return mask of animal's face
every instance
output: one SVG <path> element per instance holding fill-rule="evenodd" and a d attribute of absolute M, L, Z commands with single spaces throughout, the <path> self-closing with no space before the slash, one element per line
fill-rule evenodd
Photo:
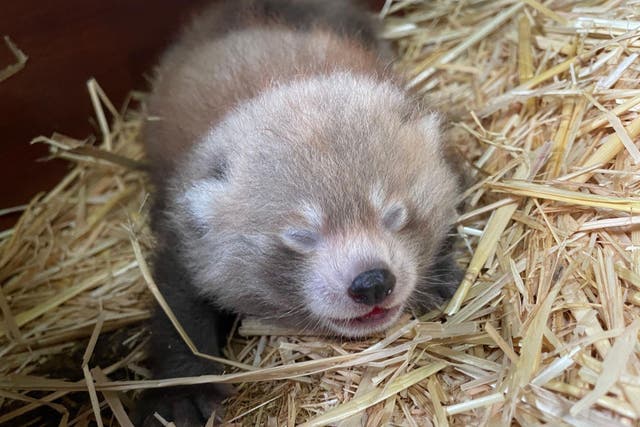
<path fill-rule="evenodd" d="M 439 295 L 425 288 L 429 281 L 423 275 L 434 262 L 446 230 L 432 226 L 443 220 L 434 217 L 429 220 L 415 212 L 416 207 L 407 205 L 401 200 L 376 200 L 376 193 L 357 204 L 362 208 L 357 210 L 352 203 L 345 203 L 345 208 L 358 212 L 354 216 L 328 211 L 317 204 L 306 201 L 294 212 L 285 210 L 263 214 L 264 207 L 250 199 L 241 204 L 237 199 L 221 197 L 217 200 L 217 215 L 206 224 L 207 230 L 198 238 L 190 241 L 190 257 L 199 274 L 202 292 L 210 295 L 223 306 L 239 312 L 293 325 L 304 331 L 322 331 L 349 337 L 366 336 L 386 329 L 419 297 L 421 306 L 432 306 L 440 300 Z M 216 191 L 213 185 L 205 191 L 208 196 Z"/>
<path fill-rule="evenodd" d="M 394 229 L 400 218 L 393 219 L 392 228 L 387 228 L 382 217 L 380 224 L 366 229 L 354 228 L 348 232 L 338 232 L 324 233 L 320 230 L 285 231 L 283 238 L 287 245 L 295 251 L 303 252 L 307 260 L 301 277 L 300 292 L 309 313 L 309 322 L 335 333 L 346 336 L 364 336 L 387 328 L 400 315 L 415 287 L 418 273 L 417 255 L 400 237 Z"/>

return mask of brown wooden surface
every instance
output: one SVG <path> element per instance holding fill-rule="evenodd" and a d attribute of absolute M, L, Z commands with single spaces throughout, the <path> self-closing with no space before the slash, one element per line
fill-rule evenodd
<path fill-rule="evenodd" d="M 95 77 L 115 104 L 119 106 L 130 89 L 146 89 L 144 73 L 150 70 L 159 53 L 182 22 L 203 1 L 158 0 L 151 2 L 143 0 L 68 0 L 64 1 L 22 0 L 3 2 L 0 18 L 0 34 L 10 36 L 13 41 L 29 58 L 26 67 L 16 75 L 0 83 L 0 135 L 2 159 L 0 170 L 0 208 L 26 203 L 38 192 L 51 188 L 64 174 L 68 166 L 64 161 L 35 162 L 46 155 L 46 148 L 27 144 L 33 137 L 58 131 L 81 139 L 95 132 L 89 118 L 93 115 L 85 84 L 90 77 Z M 4 43 L 0 48 L 0 69 L 14 61 Z M 14 218 L 0 218 L 0 227 L 9 225 Z"/>
<path fill-rule="evenodd" d="M 120 106 L 129 90 L 148 88 L 143 74 L 150 70 L 161 51 L 190 14 L 206 2 L 202 0 L 107 0 L 21 0 L 3 2 L 0 14 L 0 36 L 8 35 L 29 58 L 25 68 L 0 85 L 0 209 L 26 203 L 37 193 L 51 188 L 66 172 L 68 166 L 64 161 L 35 162 L 48 154 L 45 147 L 28 145 L 30 140 L 39 135 L 51 135 L 54 130 L 81 140 L 96 131 L 90 122 L 92 110 L 85 83 L 94 76 L 116 106 Z M 0 45 L 0 69 L 15 61 L 2 41 Z M 9 226 L 16 220 L 15 216 L 0 217 L 0 230 Z M 383 0 L 369 0 L 370 4 L 379 6 Z"/>

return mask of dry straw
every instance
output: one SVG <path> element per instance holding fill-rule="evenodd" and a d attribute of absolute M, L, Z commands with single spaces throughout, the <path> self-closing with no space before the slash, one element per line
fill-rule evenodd
<path fill-rule="evenodd" d="M 25 55 L 24 52 L 17 47 L 8 36 L 4 36 L 4 40 L 6 47 L 11 53 L 15 59 L 14 63 L 6 66 L 2 69 L 0 69 L 0 82 L 5 80 L 22 70 L 26 64 L 28 60 L 28 56 Z"/>
<path fill-rule="evenodd" d="M 640 3 L 636 1 L 484 0 L 422 1 L 387 1 L 381 14 L 386 22 L 384 36 L 395 41 L 401 56 L 397 67 L 407 73 L 412 88 L 451 118 L 450 136 L 474 182 L 465 195 L 465 212 L 456 223 L 463 242 L 459 258 L 468 271 L 458 293 L 444 309 L 413 321 L 407 315 L 387 335 L 356 341 L 304 336 L 247 320 L 228 344 L 225 357 L 230 361 L 225 374 L 161 381 L 149 380 L 144 366 L 146 333 L 143 327 L 154 285 L 146 273 L 145 257 L 151 244 L 146 222 L 147 199 L 139 138 L 143 109 L 133 105 L 117 111 L 94 81 L 88 84 L 102 138 L 98 145 L 58 135 L 36 140 L 48 144 L 53 154 L 73 161 L 73 169 L 53 190 L 19 209 L 25 212 L 15 227 L 0 234 L 0 357 L 0 422 L 72 425 L 84 425 L 95 418 L 99 425 L 129 425 L 130 390 L 215 381 L 235 383 L 239 393 L 227 406 L 227 421 L 239 425 L 411 425 L 637 425 L 640 418 L 640 213 L 640 153 L 636 145 L 640 129 Z M 73 360 L 72 369 L 62 370 L 60 360 Z M 115 355 L 105 356 L 104 346 L 114 347 Z"/>

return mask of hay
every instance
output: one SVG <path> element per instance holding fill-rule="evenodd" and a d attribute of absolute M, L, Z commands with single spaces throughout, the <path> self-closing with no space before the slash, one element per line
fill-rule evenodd
<path fill-rule="evenodd" d="M 143 108 L 114 109 L 95 82 L 88 85 L 103 138 L 97 148 L 61 135 L 37 140 L 49 144 L 55 155 L 73 160 L 75 166 L 55 189 L 32 200 L 15 228 L 0 233 L 0 304 L 3 320 L 0 330 L 0 422 L 43 423 L 43 406 L 61 425 L 86 424 L 90 418 L 127 425 L 128 390 L 215 381 L 237 383 L 238 395 L 228 405 L 227 420 L 238 425 L 501 425 L 635 425 L 640 417 L 640 238 L 638 150 L 634 142 L 640 133 L 640 64 L 640 6 L 637 1 L 580 2 L 527 0 L 406 2 L 388 0 L 381 13 L 386 19 L 385 37 L 396 41 L 402 58 L 398 66 L 410 74 L 410 86 L 451 117 L 450 135 L 475 182 L 465 194 L 466 211 L 456 223 L 464 245 L 459 258 L 468 269 L 461 288 L 443 311 L 430 313 L 418 321 L 405 316 L 387 335 L 356 341 L 304 336 L 247 320 L 230 341 L 225 355 L 234 365 L 226 374 L 162 381 L 148 380 L 144 362 L 145 331 L 139 327 L 149 314 L 151 279 L 142 277 L 151 241 L 145 219 L 146 195 L 139 135 Z M 55 368 L 72 351 L 79 353 L 69 374 Z M 115 356 L 98 349 L 105 343 L 118 346 Z"/>
<path fill-rule="evenodd" d="M 24 52 L 17 47 L 8 36 L 5 35 L 3 38 L 7 48 L 15 59 L 15 63 L 8 65 L 0 70 L 0 82 L 5 80 L 14 75 L 24 68 L 28 60 L 28 56 L 24 54 Z"/>

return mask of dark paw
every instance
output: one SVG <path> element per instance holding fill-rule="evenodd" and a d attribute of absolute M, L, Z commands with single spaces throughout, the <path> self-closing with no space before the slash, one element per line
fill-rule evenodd
<path fill-rule="evenodd" d="M 153 390 L 146 392 L 143 396 L 136 409 L 135 424 L 146 427 L 160 427 L 164 424 L 154 415 L 156 413 L 168 422 L 173 422 L 176 427 L 204 427 L 211 418 L 213 425 L 221 424 L 224 414 L 223 400 L 234 394 L 233 386 L 225 384 L 207 384 L 199 385 Z"/>
<path fill-rule="evenodd" d="M 441 302 L 448 301 L 454 295 L 464 276 L 464 272 L 463 272 L 450 254 L 437 262 L 431 270 L 427 279 L 432 283 L 431 288 L 435 297 L 439 298 Z"/>
<path fill-rule="evenodd" d="M 451 255 L 440 257 L 437 261 L 426 273 L 423 280 L 418 284 L 411 304 L 411 308 L 416 315 L 422 315 L 429 311 L 441 306 L 452 298 L 463 278 L 464 274 Z"/>

